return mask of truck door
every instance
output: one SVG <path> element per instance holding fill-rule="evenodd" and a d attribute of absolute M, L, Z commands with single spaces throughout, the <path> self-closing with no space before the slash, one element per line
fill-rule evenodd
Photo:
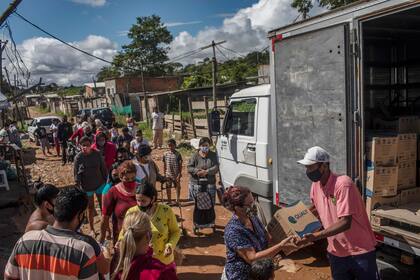
<path fill-rule="evenodd" d="M 276 38 L 273 48 L 272 60 L 274 64 L 274 73 L 275 85 L 272 89 L 272 97 L 274 104 L 272 108 L 275 113 L 274 138 L 276 157 L 275 155 L 274 185 L 277 202 L 288 204 L 300 199 L 308 204 L 311 183 L 305 175 L 305 168 L 297 164 L 297 160 L 302 159 L 307 149 L 313 146 L 320 146 L 326 149 L 331 155 L 331 169 L 338 174 L 347 174 L 348 162 L 347 164 L 348 154 L 347 109 L 348 99 L 346 92 L 347 84 L 347 76 L 348 32 L 347 24 L 327 28 L 298 35 L 288 34 Z"/>
<path fill-rule="evenodd" d="M 220 137 L 220 141 L 218 142 L 220 154 L 220 168 L 223 172 L 222 178 L 224 183 L 226 186 L 233 185 L 236 179 L 239 175 L 246 174 L 252 178 L 257 178 L 256 155 L 256 138 L 257 98 L 248 98 L 242 99 L 232 100 L 228 110 L 224 127 L 224 133 Z"/>

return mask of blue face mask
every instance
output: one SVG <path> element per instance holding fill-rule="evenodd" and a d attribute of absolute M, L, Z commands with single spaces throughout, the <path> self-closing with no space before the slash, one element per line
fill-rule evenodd
<path fill-rule="evenodd" d="M 210 152 L 209 151 L 209 147 L 205 146 L 201 147 L 200 148 L 201 152 L 206 153 Z"/>

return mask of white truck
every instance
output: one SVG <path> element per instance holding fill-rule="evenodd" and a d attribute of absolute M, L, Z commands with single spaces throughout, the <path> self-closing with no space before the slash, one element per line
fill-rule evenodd
<path fill-rule="evenodd" d="M 268 36 L 271 41 L 270 70 L 270 84 L 244 89 L 232 95 L 221 129 L 217 125 L 217 114 L 212 114 L 211 129 L 218 136 L 216 148 L 219 156 L 222 182 L 224 186 L 235 185 L 246 185 L 257 196 L 268 219 L 279 206 L 299 200 L 309 203 L 310 181 L 306 178 L 304 168 L 296 163 L 309 147 L 317 145 L 326 148 L 332 155 L 331 167 L 336 173 L 349 175 L 364 194 L 366 174 L 365 165 L 365 139 L 367 132 L 373 128 L 372 119 L 376 116 L 392 119 L 405 114 L 420 114 L 420 1 L 398 0 L 375 0 L 358 2 L 269 32 Z M 420 279 L 420 275 L 412 273 L 420 255 L 420 219 L 410 224 L 410 229 L 394 227 L 373 228 L 381 245 L 381 255 L 378 261 L 386 279 L 408 271 L 410 275 L 403 279 Z M 412 266 L 401 265 L 400 260 L 404 263 Z"/>

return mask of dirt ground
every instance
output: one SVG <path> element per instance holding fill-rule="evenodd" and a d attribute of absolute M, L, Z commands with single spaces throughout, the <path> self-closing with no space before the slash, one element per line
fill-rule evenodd
<path fill-rule="evenodd" d="M 218 203 L 216 206 L 216 221 L 217 231 L 213 235 L 212 230 L 208 229 L 202 230 L 200 235 L 196 236 L 193 232 L 192 225 L 193 204 L 187 201 L 188 187 L 188 176 L 185 165 L 182 179 L 182 190 L 181 194 L 182 208 L 182 220 L 178 207 L 172 207 L 182 223 L 185 230 L 185 235 L 181 237 L 179 245 L 185 258 L 181 266 L 178 266 L 178 275 L 181 280 L 199 279 L 206 280 L 220 279 L 221 274 L 225 263 L 225 249 L 223 237 L 223 230 L 231 215 L 231 214 Z M 276 279 L 297 279 L 301 280 L 312 279 L 331 279 L 328 263 L 325 257 L 325 248 L 319 245 L 304 249 L 290 256 L 286 259 L 280 260 L 281 268 L 276 271 Z M 30 147 L 25 154 L 28 160 L 27 165 L 28 170 L 34 179 L 40 178 L 45 182 L 52 183 L 60 187 L 69 187 L 73 186 L 73 171 L 71 163 L 62 167 L 60 158 L 53 156 L 44 157 L 38 148 L 32 144 L 25 144 Z M 21 225 L 20 228 L 4 228 L 1 233 L 2 245 L 2 249 L 7 250 L 4 247 L 10 247 L 8 251 L 12 249 L 14 243 L 23 230 Z M 161 158 L 164 150 L 154 150 L 152 154 L 153 158 L 160 168 L 162 168 L 162 163 Z M 23 215 L 15 215 L 16 224 L 25 224 L 28 214 Z M 5 236 L 10 236 L 9 241 L 6 246 L 3 242 Z M 95 224 L 99 233 L 99 217 L 97 217 Z M 3 268 L 4 262 L 4 257 L 0 261 L 0 268 Z M 188 160 L 184 159 L 184 165 Z M 175 192 L 171 196 L 175 198 Z"/>

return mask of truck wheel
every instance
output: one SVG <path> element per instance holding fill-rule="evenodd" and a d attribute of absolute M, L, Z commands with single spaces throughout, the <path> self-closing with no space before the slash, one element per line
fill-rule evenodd
<path fill-rule="evenodd" d="M 407 279 L 403 277 L 407 276 L 406 275 L 400 271 L 397 267 L 382 260 L 378 259 L 377 260 L 376 259 L 377 263 L 378 270 L 380 277 L 381 280 L 390 280 L 403 279 Z"/>

